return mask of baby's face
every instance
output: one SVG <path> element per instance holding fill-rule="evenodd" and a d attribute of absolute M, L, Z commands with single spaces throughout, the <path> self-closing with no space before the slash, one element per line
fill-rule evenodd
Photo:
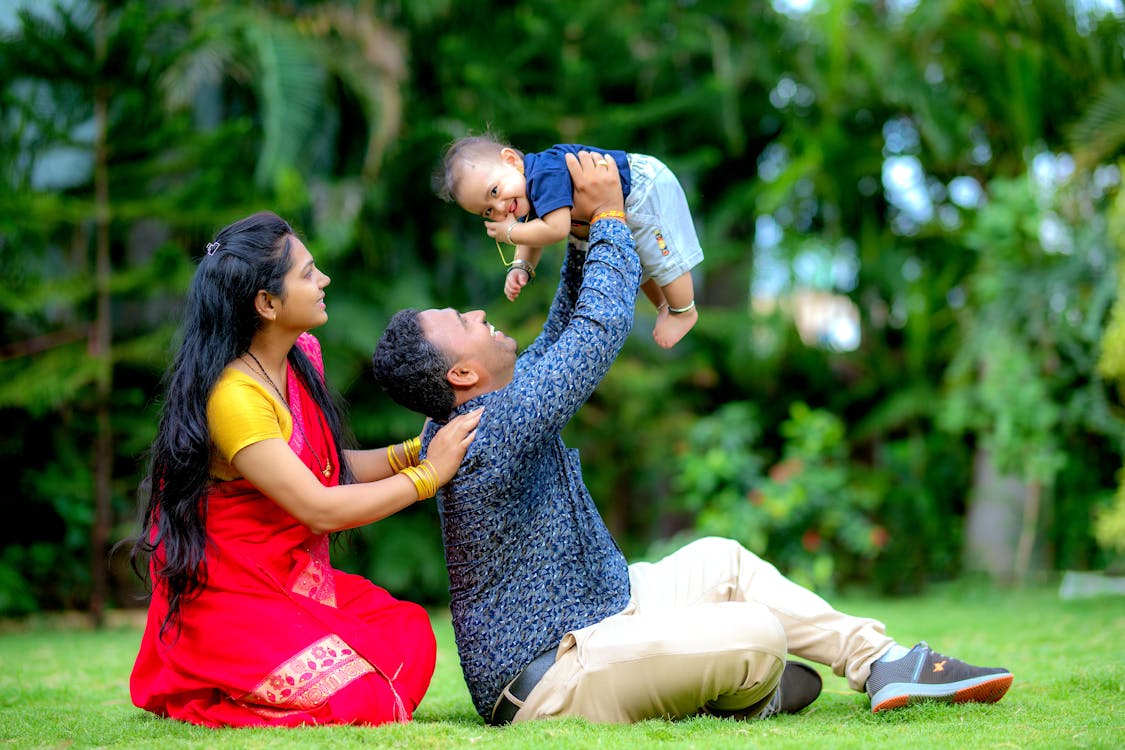
<path fill-rule="evenodd" d="M 498 156 L 495 160 L 462 164 L 455 197 L 456 202 L 467 211 L 491 221 L 499 221 L 509 215 L 521 218 L 529 214 L 530 206 L 526 196 L 526 181 L 522 171 L 522 160 L 505 159 Z"/>

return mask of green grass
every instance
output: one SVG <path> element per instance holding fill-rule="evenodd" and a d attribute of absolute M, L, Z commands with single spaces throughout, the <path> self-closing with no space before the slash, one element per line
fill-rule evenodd
<path fill-rule="evenodd" d="M 1007 666 L 1016 678 L 1005 700 L 993 705 L 922 705 L 873 715 L 865 696 L 848 690 L 845 682 L 822 668 L 825 692 L 805 713 L 756 723 L 704 718 L 675 722 L 654 720 L 628 726 L 596 726 L 575 719 L 536 722 L 500 729 L 484 726 L 476 715 L 460 674 L 447 613 L 434 612 L 440 657 L 432 686 L 411 724 L 379 727 L 215 730 L 159 719 L 131 706 L 126 683 L 141 633 L 135 624 L 120 624 L 97 633 L 48 618 L 7 626 L 0 633 L 0 746 L 23 748 L 356 748 L 365 747 L 442 748 L 716 748 L 1125 748 L 1125 596 L 1062 602 L 1054 589 L 1003 591 L 967 586 L 948 586 L 918 598 L 895 600 L 852 597 L 835 600 L 840 609 L 882 618 L 893 636 L 908 645 L 925 638 L 935 649 L 979 664 Z"/>

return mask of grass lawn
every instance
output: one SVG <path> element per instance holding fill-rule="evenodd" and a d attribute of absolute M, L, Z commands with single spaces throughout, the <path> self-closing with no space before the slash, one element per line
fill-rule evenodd
<path fill-rule="evenodd" d="M 411 724 L 379 727 L 212 730 L 157 718 L 131 706 L 127 679 L 141 634 L 133 618 L 97 633 L 50 618 L 5 625 L 0 634 L 0 746 L 20 748 L 355 748 L 366 747 L 445 748 L 722 748 L 1125 748 L 1125 596 L 1061 602 L 1054 587 L 1010 592 L 956 584 L 934 589 L 924 597 L 895 600 L 849 597 L 834 600 L 839 609 L 879 617 L 898 640 L 908 646 L 923 638 L 939 651 L 979 664 L 1007 666 L 1016 678 L 1006 698 L 996 705 L 922 705 L 873 715 L 865 696 L 848 690 L 845 681 L 821 668 L 826 690 L 803 714 L 750 723 L 704 717 L 678 722 L 655 720 L 627 726 L 598 726 L 575 720 L 536 722 L 500 729 L 485 726 L 475 714 L 460 673 L 447 612 L 433 612 L 440 656 L 432 686 Z"/>

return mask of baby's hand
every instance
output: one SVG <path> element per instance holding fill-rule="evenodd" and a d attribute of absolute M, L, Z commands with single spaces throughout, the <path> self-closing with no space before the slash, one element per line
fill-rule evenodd
<path fill-rule="evenodd" d="M 509 214 L 505 217 L 496 221 L 490 221 L 486 220 L 484 223 L 488 237 L 501 241 L 507 242 L 511 245 L 510 232 L 510 227 L 517 223 L 516 216 Z"/>
<path fill-rule="evenodd" d="M 526 286 L 530 279 L 529 275 L 525 270 L 518 268 L 511 268 L 506 276 L 504 289 L 506 297 L 511 301 L 515 301 L 518 297 L 523 287 Z"/>

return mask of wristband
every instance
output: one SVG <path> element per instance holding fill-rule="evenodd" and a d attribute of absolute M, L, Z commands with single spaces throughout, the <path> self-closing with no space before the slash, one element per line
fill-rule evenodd
<path fill-rule="evenodd" d="M 607 210 L 598 213 L 592 217 L 590 224 L 592 225 L 602 218 L 610 218 L 617 219 L 623 222 L 625 221 L 626 215 L 624 211 L 616 210 Z"/>

